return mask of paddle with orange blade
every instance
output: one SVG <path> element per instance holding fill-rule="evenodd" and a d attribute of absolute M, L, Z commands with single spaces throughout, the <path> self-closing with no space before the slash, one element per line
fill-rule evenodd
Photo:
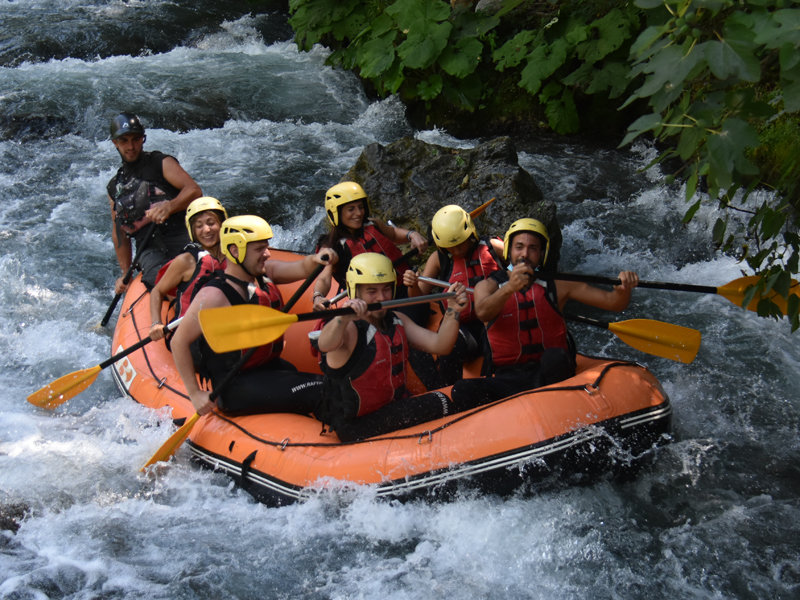
<path fill-rule="evenodd" d="M 693 361 L 699 349 L 701 340 L 701 333 L 697 330 L 654 320 L 644 319 L 637 319 L 612 323 L 608 323 L 579 316 L 567 316 L 568 319 L 607 329 L 616 335 L 622 341 L 632 347 L 645 353 L 684 363 L 689 363 Z M 450 287 L 450 282 L 424 277 L 418 277 L 421 281 L 441 287 Z M 467 288 L 468 293 L 472 293 L 473 289 Z"/>
<path fill-rule="evenodd" d="M 676 283 L 639 281 L 637 287 L 720 295 L 740 307 L 749 299 L 746 309 L 755 312 L 761 299 L 753 289 L 759 282 L 761 278 L 757 276 L 745 276 L 718 287 Z M 543 271 L 536 271 L 536 277 L 540 279 L 551 279 L 582 282 L 594 284 L 621 285 L 621 280 L 607 277 L 564 273 L 550 273 Z M 786 316 L 788 300 L 772 289 L 765 297 L 772 301 Z M 800 295 L 800 284 L 795 280 L 791 280 L 791 284 L 788 297 Z"/>
<path fill-rule="evenodd" d="M 188 436 L 200 415 L 195 413 L 171 436 L 147 462 L 140 470 L 144 471 L 156 462 L 165 462 L 177 451 Z M 244 346 L 251 348 L 242 357 L 225 377 L 217 388 L 211 394 L 209 398 L 212 402 L 216 399 L 249 360 L 258 349 L 258 345 L 254 344 L 250 346 Z M 274 311 L 282 315 L 287 312 L 293 307 L 303 294 L 324 269 L 326 265 L 321 264 L 316 266 L 314 270 L 298 288 L 293 295 L 280 311 Z M 323 255 L 322 260 L 328 260 L 328 255 Z M 223 308 L 214 310 L 227 310 Z"/>
<path fill-rule="evenodd" d="M 116 362 L 150 343 L 153 339 L 148 336 L 132 346 L 120 352 L 94 367 L 73 372 L 60 378 L 26 397 L 29 402 L 39 407 L 47 409 L 54 409 L 77 395 L 92 385 L 101 371 Z M 164 333 L 174 329 L 179 325 L 181 318 L 164 327 Z"/>

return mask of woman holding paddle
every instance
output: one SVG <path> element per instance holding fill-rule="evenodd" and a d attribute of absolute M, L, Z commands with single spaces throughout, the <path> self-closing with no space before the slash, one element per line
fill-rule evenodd
<path fill-rule="evenodd" d="M 396 244 L 409 243 L 422 254 L 427 250 L 428 244 L 427 240 L 417 232 L 388 225 L 370 216 L 370 210 L 368 198 L 362 187 L 354 182 L 343 182 L 329 189 L 326 195 L 325 208 L 332 231 L 320 241 L 320 248 L 333 248 L 340 258 L 337 263 L 325 269 L 315 283 L 315 290 L 313 296 L 313 305 L 315 310 L 326 310 L 324 302 L 330 289 L 332 280 L 336 280 L 342 290 L 346 288 L 345 278 L 350 261 L 354 256 L 367 252 L 373 252 L 385 255 L 393 262 L 399 276 L 410 269 L 406 261 L 400 261 L 402 254 Z M 398 297 L 407 297 L 407 291 L 404 286 L 399 286 Z"/>
<path fill-rule="evenodd" d="M 501 239 L 488 236 L 479 237 L 470 214 L 457 205 L 448 205 L 437 211 L 432 220 L 432 236 L 438 250 L 428 258 L 422 273 L 423 278 L 441 279 L 451 284 L 460 283 L 467 288 L 473 287 L 496 271 L 505 269 L 502 262 L 503 244 Z M 437 367 L 443 385 L 451 385 L 462 378 L 464 362 L 478 358 L 484 354 L 484 326 L 476 316 L 473 301 L 468 297 L 466 309 L 461 313 L 459 334 L 454 350 L 450 354 L 437 357 Z M 421 280 L 414 271 L 406 271 L 402 281 L 408 288 L 411 298 L 432 293 L 433 285 Z"/>
<path fill-rule="evenodd" d="M 162 268 L 156 277 L 156 284 L 150 294 L 151 328 L 149 334 L 153 341 L 164 338 L 164 326 L 162 320 L 162 304 L 165 297 L 175 297 L 178 303 L 177 317 L 182 317 L 188 309 L 196 286 L 199 280 L 218 270 L 224 270 L 226 262 L 220 248 L 220 230 L 222 222 L 227 219 L 227 211 L 217 199 L 210 197 L 202 197 L 195 200 L 187 207 L 185 220 L 191 244 L 186 247 L 185 251 Z"/>

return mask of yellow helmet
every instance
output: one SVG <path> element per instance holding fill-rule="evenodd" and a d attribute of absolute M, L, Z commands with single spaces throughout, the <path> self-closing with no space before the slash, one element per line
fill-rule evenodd
<path fill-rule="evenodd" d="M 383 254 L 368 252 L 357 255 L 351 259 L 346 275 L 347 290 L 350 298 L 356 298 L 356 288 L 357 284 L 366 283 L 394 283 L 392 297 L 395 297 L 397 277 L 394 268 L 390 259 Z"/>
<path fill-rule="evenodd" d="M 472 236 L 478 238 L 476 229 L 469 214 L 459 206 L 455 205 L 448 205 L 438 210 L 432 220 L 432 233 L 435 244 L 441 249 L 451 248 L 460 244 L 467 240 Z"/>
<path fill-rule="evenodd" d="M 522 232 L 526 232 L 538 234 L 545 238 L 546 245 L 542 265 L 545 265 L 549 251 L 549 246 L 550 242 L 546 227 L 540 221 L 530 218 L 524 218 L 516 221 L 510 226 L 504 237 L 504 246 L 503 257 L 507 262 L 510 250 L 510 242 L 513 235 Z"/>
<path fill-rule="evenodd" d="M 342 182 L 330 188 L 326 194 L 325 207 L 330 223 L 335 227 L 339 225 L 339 208 L 345 204 L 364 199 L 365 219 L 369 217 L 369 204 L 367 195 L 360 185 L 354 182 Z"/>
<path fill-rule="evenodd" d="M 187 207 L 185 221 L 190 240 L 194 242 L 192 226 L 192 218 L 202 212 L 210 210 L 221 212 L 220 219 L 221 223 L 225 221 L 228 217 L 227 213 L 224 207 L 216 198 L 210 197 L 202 197 L 195 200 Z"/>
<path fill-rule="evenodd" d="M 259 217 L 250 215 L 242 215 L 226 219 L 222 224 L 220 239 L 221 243 L 221 249 L 224 255 L 235 264 L 242 264 L 246 255 L 246 247 L 248 243 L 257 241 L 270 240 L 273 236 L 271 228 L 265 220 Z M 229 253 L 229 248 L 232 244 L 237 246 L 239 255 L 238 260 Z"/>

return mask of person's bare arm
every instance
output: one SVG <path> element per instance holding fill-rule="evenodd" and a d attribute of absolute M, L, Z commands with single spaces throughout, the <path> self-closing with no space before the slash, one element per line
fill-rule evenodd
<path fill-rule="evenodd" d="M 568 300 L 575 300 L 584 304 L 611 311 L 619 312 L 625 309 L 629 305 L 632 289 L 638 285 L 639 277 L 634 271 L 622 271 L 618 277 L 623 284 L 614 287 L 610 292 L 582 282 L 556 280 L 556 286 L 559 307 L 561 311 Z"/>
<path fill-rule="evenodd" d="M 265 269 L 268 277 L 277 284 L 291 283 L 308 277 L 313 271 L 317 264 L 326 265 L 332 265 L 336 263 L 338 259 L 336 252 L 329 248 L 324 248 L 317 253 L 305 256 L 302 260 L 293 262 L 285 261 L 271 260 L 267 261 Z M 327 256 L 327 259 L 322 257 Z"/>
<path fill-rule="evenodd" d="M 206 287 L 200 291 L 191 304 L 172 340 L 171 347 L 175 363 L 191 401 L 198 414 L 203 415 L 211 411 L 215 405 L 209 398 L 210 392 L 201 390 L 198 384 L 197 377 L 191 352 L 190 345 L 199 338 L 202 332 L 198 317 L 200 311 L 204 309 L 229 306 L 229 302 L 222 291 L 216 288 Z"/>
<path fill-rule="evenodd" d="M 165 180 L 180 191 L 172 200 L 154 204 L 145 214 L 152 222 L 163 223 L 171 215 L 185 210 L 192 201 L 202 196 L 202 191 L 200 187 L 193 179 L 180 165 L 174 158 L 167 156 L 162 160 L 162 170 Z"/>
<path fill-rule="evenodd" d="M 415 348 L 433 354 L 446 355 L 451 352 L 456 342 L 460 325 L 459 320 L 459 315 L 467 306 L 466 288 L 461 283 L 455 283 L 448 288 L 447 292 L 456 292 L 457 296 L 447 300 L 447 308 L 437 333 L 415 324 L 408 316 L 402 313 L 396 313 L 403 322 L 407 337 L 410 345 Z"/>
<path fill-rule="evenodd" d="M 320 351 L 326 354 L 326 362 L 330 368 L 340 368 L 346 364 L 356 346 L 358 333 L 354 322 L 363 317 L 367 312 L 367 303 L 357 298 L 345 301 L 344 306 L 353 308 L 355 313 L 351 315 L 343 315 L 335 318 L 325 324 L 318 339 L 318 347 Z"/>
<path fill-rule="evenodd" d="M 132 261 L 132 244 L 130 238 L 116 226 L 116 214 L 113 200 L 109 196 L 112 224 L 112 238 L 118 263 L 122 271 L 123 275 L 118 278 L 115 283 L 115 294 L 123 294 L 127 289 L 127 284 L 122 283 L 124 276 L 130 268 Z"/>
<path fill-rule="evenodd" d="M 530 277 L 533 273 L 532 269 L 523 263 L 514 266 L 507 284 L 499 286 L 496 281 L 489 278 L 480 282 L 475 286 L 474 301 L 476 314 L 482 322 L 487 323 L 493 320 L 499 315 L 508 299 L 516 292 L 521 290 L 530 284 Z"/>
<path fill-rule="evenodd" d="M 416 248 L 420 254 L 424 253 L 428 247 L 428 241 L 418 232 L 398 227 L 394 227 L 384 223 L 378 219 L 370 218 L 376 227 L 390 240 L 396 244 L 411 244 L 412 248 Z"/>
<path fill-rule="evenodd" d="M 164 274 L 150 293 L 150 305 L 151 323 L 150 336 L 154 341 L 161 340 L 164 336 L 161 316 L 163 299 L 169 291 L 175 288 L 183 281 L 188 281 L 195 269 L 196 263 L 191 253 L 186 252 L 175 258 L 170 264 Z"/>

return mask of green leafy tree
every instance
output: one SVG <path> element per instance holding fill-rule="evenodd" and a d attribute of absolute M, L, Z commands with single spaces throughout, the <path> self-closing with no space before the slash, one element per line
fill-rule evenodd
<path fill-rule="evenodd" d="M 506 0 L 496 14 L 454 8 L 442 0 L 290 0 L 291 23 L 301 50 L 322 42 L 334 49 L 327 62 L 356 71 L 382 94 L 397 94 L 408 101 L 423 101 L 427 108 L 444 103 L 464 112 L 480 109 L 494 92 L 491 84 L 510 80 L 538 103 L 552 130 L 565 134 L 581 131 L 579 103 L 589 99 L 610 109 L 635 108 L 640 116 L 631 123 L 621 147 L 644 134 L 655 138 L 664 151 L 653 164 L 678 165 L 665 181 L 685 181 L 688 208 L 683 222 L 690 222 L 703 202 L 715 203 L 721 213 L 712 231 L 713 240 L 723 251 L 736 253 L 762 278 L 746 300 L 775 290 L 787 298 L 792 331 L 798 329 L 800 300 L 792 275 L 798 272 L 800 220 L 796 209 L 800 192 L 800 8 L 794 0 Z M 775 188 L 775 194 L 754 207 L 752 191 L 763 184 Z M 758 303 L 760 315 L 778 317 L 780 309 L 765 298 Z"/>

